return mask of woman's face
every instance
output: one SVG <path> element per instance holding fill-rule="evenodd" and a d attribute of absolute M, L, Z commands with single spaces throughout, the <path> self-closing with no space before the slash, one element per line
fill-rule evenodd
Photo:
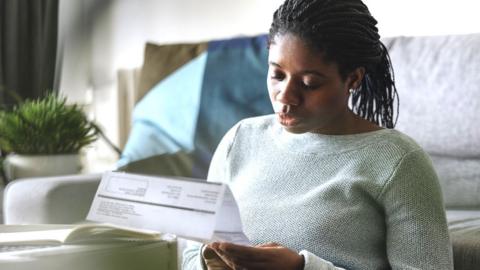
<path fill-rule="evenodd" d="M 267 83 L 269 91 L 269 95 L 274 108 L 279 105 L 283 108 L 277 113 L 278 121 L 288 131 L 294 133 L 312 132 L 326 134 L 343 134 L 354 116 L 348 107 L 349 88 L 358 88 L 362 74 L 352 73 L 344 80 L 340 77 L 337 64 L 324 62 L 322 53 L 311 49 L 299 38 L 291 34 L 284 35 L 277 35 L 271 43 L 269 51 L 269 67 Z"/>

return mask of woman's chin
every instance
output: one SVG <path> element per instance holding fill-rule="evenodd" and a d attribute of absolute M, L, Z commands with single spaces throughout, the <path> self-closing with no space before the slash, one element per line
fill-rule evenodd
<path fill-rule="evenodd" d="M 301 134 L 307 132 L 306 130 L 298 128 L 292 127 L 285 127 L 284 125 L 284 128 L 287 132 L 295 134 Z"/>
<path fill-rule="evenodd" d="M 302 126 L 297 122 L 284 122 L 280 121 L 280 123 L 285 130 L 291 133 L 293 133 L 298 134 L 307 132 L 308 131 L 304 129 L 306 128 L 302 128 Z"/>

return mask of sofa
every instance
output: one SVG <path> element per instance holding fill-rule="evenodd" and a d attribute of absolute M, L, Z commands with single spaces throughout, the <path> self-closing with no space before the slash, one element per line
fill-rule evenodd
<path fill-rule="evenodd" d="M 119 73 L 120 88 L 135 93 L 138 100 L 131 116 L 132 124 L 127 143 L 118 164 L 118 170 L 138 173 L 195 177 L 205 178 L 214 149 L 224 133 L 241 118 L 271 113 L 272 109 L 267 96 L 265 81 L 267 68 L 267 58 L 266 35 L 198 43 L 159 45 L 150 43 L 146 45 L 144 63 L 140 70 L 124 70 Z M 400 114 L 396 128 L 414 138 L 430 155 L 439 178 L 443 193 L 453 248 L 455 269 L 480 269 L 480 130 L 475 122 L 480 114 L 480 52 L 480 34 L 463 35 L 383 38 L 383 42 L 389 50 L 395 72 L 395 81 L 398 89 Z M 26 210 L 21 214 L 17 212 L 25 202 L 48 201 L 48 203 L 34 203 L 45 207 L 74 199 L 67 191 L 63 196 L 55 191 L 65 184 L 59 177 L 54 180 L 62 183 L 59 187 L 51 186 L 54 191 L 33 191 L 27 196 L 19 196 L 11 193 L 21 189 L 15 186 L 35 185 L 36 179 L 11 182 L 5 192 L 4 216 L 7 223 L 27 222 L 44 222 L 67 223 L 83 219 L 92 197 L 93 189 L 83 189 L 84 197 L 75 199 L 75 205 L 85 205 L 77 209 L 57 208 Z M 91 186 L 94 177 L 85 182 L 85 186 Z M 72 185 L 78 185 L 78 181 L 72 181 Z"/>

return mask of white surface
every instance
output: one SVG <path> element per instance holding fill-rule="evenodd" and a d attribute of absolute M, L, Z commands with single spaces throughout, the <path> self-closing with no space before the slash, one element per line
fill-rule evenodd
<path fill-rule="evenodd" d="M 478 22 L 478 11 L 480 8 L 480 2 L 477 0 L 419 0 L 364 0 L 370 11 L 377 20 L 381 35 L 386 37 L 404 35 L 412 36 L 437 35 L 463 34 L 480 32 L 480 25 Z"/>
<path fill-rule="evenodd" d="M 447 221 L 448 221 L 449 229 L 454 230 L 461 229 L 473 225 L 480 229 L 480 209 L 462 210 L 456 210 L 450 209 L 446 211 Z"/>
<path fill-rule="evenodd" d="M 3 180 L 0 176 L 0 224 L 3 224 L 3 219 L 4 221 L 3 214 L 3 206 L 4 190 L 4 178 Z"/>
<path fill-rule="evenodd" d="M 18 251 L 4 252 L 0 253 L 0 269 L 5 270 L 28 270 L 32 269 L 41 270 L 108 270 L 138 269 L 149 270 L 175 270 L 177 265 L 176 252 L 176 243 L 162 241 L 146 242 L 141 241 L 139 242 L 120 242 L 107 244 L 89 245 L 65 245 L 53 247 L 48 247 Z"/>
<path fill-rule="evenodd" d="M 0 247 L 3 245 L 50 245 L 73 244 L 96 244 L 108 242 L 129 240 L 138 241 L 136 240 L 149 241 L 170 240 L 175 238 L 171 235 L 165 235 L 165 237 L 158 232 L 145 230 L 139 230 L 111 224 L 99 223 L 83 223 L 79 224 L 65 225 L 65 228 L 60 225 L 45 224 L 25 225 L 0 225 Z"/>
<path fill-rule="evenodd" d="M 6 177 L 9 181 L 20 178 L 35 177 L 39 177 L 74 174 L 79 173 L 81 169 L 80 155 L 78 154 L 39 155 L 28 155 L 10 154 L 4 159 L 3 165 Z"/>
<path fill-rule="evenodd" d="M 84 221 L 100 180 L 101 175 L 91 174 L 85 175 L 74 175 L 20 179 L 15 180 L 9 183 L 4 192 L 4 200 L 3 211 L 5 224 L 68 224 Z"/>
<path fill-rule="evenodd" d="M 206 0 L 202 1 L 192 0 L 143 0 L 140 5 L 134 1 L 122 0 L 86 0 L 82 1 L 60 1 L 59 46 L 63 59 L 60 72 L 61 77 L 60 84 L 61 90 L 69 95 L 72 100 L 84 103 L 87 89 L 94 89 L 114 83 L 116 76 L 116 71 L 120 68 L 133 68 L 141 65 L 143 61 L 143 49 L 146 41 L 162 43 L 201 41 L 218 38 L 266 33 L 270 25 L 273 12 L 283 1 L 277 0 L 262 1 L 250 0 L 237 1 L 229 0 Z M 424 0 L 420 1 L 410 0 L 364 0 L 376 19 L 382 36 L 459 34 L 480 32 L 477 13 L 480 7 L 479 0 Z"/>

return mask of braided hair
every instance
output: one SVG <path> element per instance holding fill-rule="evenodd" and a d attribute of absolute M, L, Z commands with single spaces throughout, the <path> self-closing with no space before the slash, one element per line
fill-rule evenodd
<path fill-rule="evenodd" d="M 365 67 L 365 74 L 358 89 L 352 93 L 351 101 L 352 111 L 359 116 L 376 124 L 389 128 L 394 128 L 397 118 L 394 122 L 394 100 L 397 99 L 396 114 L 398 119 L 398 95 L 394 81 L 394 74 L 389 55 L 387 49 L 381 41 L 376 26 L 377 22 L 370 13 L 366 5 L 360 0 L 287 0 L 275 11 L 269 34 L 269 46 L 276 35 L 293 34 L 299 37 L 310 47 L 323 53 L 325 61 L 338 64 L 340 76 L 345 80 L 350 72 L 359 67 Z"/>

